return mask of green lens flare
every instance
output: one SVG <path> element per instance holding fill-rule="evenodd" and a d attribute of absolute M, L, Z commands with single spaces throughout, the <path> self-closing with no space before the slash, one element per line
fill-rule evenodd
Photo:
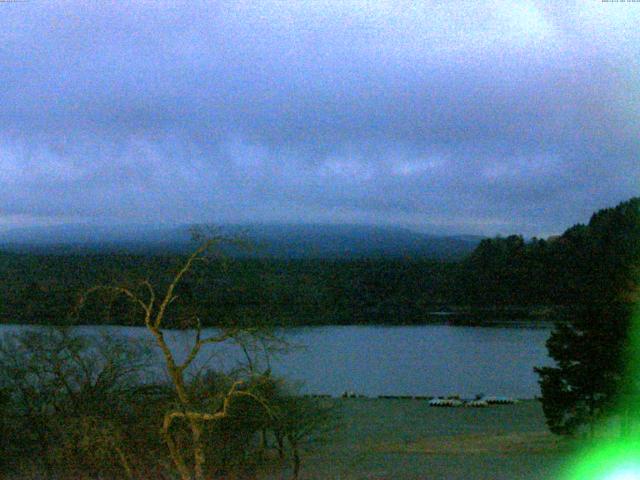
<path fill-rule="evenodd" d="M 601 444 L 593 449 L 585 452 L 579 457 L 575 465 L 571 467 L 563 478 L 567 480 L 640 480 L 640 441 L 620 441 L 613 443 Z"/>
<path fill-rule="evenodd" d="M 618 468 L 613 472 L 605 476 L 603 480 L 640 480 L 640 466 L 636 465 L 631 466 Z"/>
<path fill-rule="evenodd" d="M 640 306 L 636 304 L 630 324 L 628 336 L 628 345 L 626 361 L 626 384 L 632 394 L 621 395 L 618 401 L 617 410 L 622 422 L 626 421 L 628 430 L 625 435 L 615 435 L 610 432 L 607 440 L 596 441 L 592 446 L 578 454 L 573 463 L 566 471 L 566 475 L 561 478 L 565 480 L 640 480 L 640 413 L 639 409 L 640 403 L 640 345 Z M 622 416 L 626 416 L 626 420 L 622 420 Z"/>

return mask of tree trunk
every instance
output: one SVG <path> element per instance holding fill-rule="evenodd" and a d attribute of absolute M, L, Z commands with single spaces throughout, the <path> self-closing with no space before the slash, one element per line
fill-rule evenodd
<path fill-rule="evenodd" d="M 201 437 L 202 433 L 202 426 L 196 421 L 192 420 L 191 425 L 193 442 L 194 452 L 194 476 L 195 480 L 204 480 L 204 468 L 206 459 Z"/>
<path fill-rule="evenodd" d="M 623 405 L 622 410 L 620 414 L 620 423 L 621 431 L 620 429 L 621 438 L 625 439 L 629 438 L 630 434 L 630 414 L 628 404 L 625 402 Z"/>
<path fill-rule="evenodd" d="M 595 401 L 592 395 L 591 395 L 588 402 L 589 408 L 589 437 L 592 441 L 595 435 L 595 409 L 594 405 Z"/>
<path fill-rule="evenodd" d="M 280 459 L 280 460 L 284 460 L 284 440 L 283 436 L 279 433 L 276 432 L 275 434 L 277 445 L 278 454 Z"/>
<path fill-rule="evenodd" d="M 293 475 L 292 479 L 295 480 L 299 479 L 300 463 L 300 459 L 299 452 L 297 447 L 297 443 L 292 445 L 293 459 Z"/>
<path fill-rule="evenodd" d="M 264 452 L 266 450 L 268 446 L 267 437 L 267 432 L 265 428 L 264 427 L 261 431 L 261 448 Z"/>
<path fill-rule="evenodd" d="M 190 470 L 185 461 L 179 448 L 174 441 L 169 430 L 171 421 L 170 413 L 167 413 L 163 423 L 162 434 L 169 450 L 169 454 L 172 461 L 179 473 L 181 480 L 192 480 L 192 476 Z"/>
<path fill-rule="evenodd" d="M 129 463 L 126 456 L 123 451 L 120 447 L 116 445 L 115 447 L 114 447 L 119 459 L 121 464 L 125 471 L 126 475 L 126 476 L 129 480 L 133 480 L 134 477 L 133 472 Z"/>

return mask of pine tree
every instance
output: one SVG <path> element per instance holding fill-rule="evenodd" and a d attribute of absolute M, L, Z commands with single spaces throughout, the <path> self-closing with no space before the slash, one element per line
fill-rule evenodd
<path fill-rule="evenodd" d="M 556 366 L 535 369 L 540 376 L 543 409 L 550 431 L 559 434 L 573 434 L 586 424 L 591 430 L 597 420 L 612 409 L 619 393 L 624 387 L 626 369 L 625 360 L 627 356 L 627 339 L 631 316 L 631 305 L 627 303 L 593 303 L 588 305 L 575 308 L 567 318 L 558 322 L 547 343 L 549 354 L 556 362 Z"/>
<path fill-rule="evenodd" d="M 638 277 L 640 262 L 640 198 L 634 198 L 613 208 L 602 210 L 593 215 L 588 226 L 580 228 L 580 248 L 561 264 L 574 266 L 568 274 L 574 276 L 577 303 L 566 317 L 558 321 L 547 343 L 549 354 L 557 364 L 553 367 L 535 368 L 540 377 L 543 408 L 550 431 L 560 434 L 574 434 L 586 425 L 592 429 L 596 420 L 611 410 L 620 397 L 634 394 L 637 385 L 631 383 L 630 371 L 637 370 L 628 364 L 629 360 L 636 361 L 640 359 L 632 349 L 637 347 L 634 342 L 629 342 L 632 324 L 633 304 L 638 298 Z M 563 235 L 569 241 L 577 230 L 574 226 Z"/>

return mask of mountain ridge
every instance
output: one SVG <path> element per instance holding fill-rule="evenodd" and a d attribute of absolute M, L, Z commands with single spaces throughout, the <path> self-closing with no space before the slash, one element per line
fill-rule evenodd
<path fill-rule="evenodd" d="M 251 252 L 245 252 L 229 247 L 223 248 L 224 252 L 232 256 L 278 258 L 322 258 L 425 257 L 443 260 L 451 260 L 460 258 L 471 252 L 483 237 L 466 235 L 439 235 L 417 232 L 404 227 L 349 224 L 316 224 L 252 223 L 248 224 L 225 224 L 212 227 L 215 232 L 228 236 L 246 238 L 254 247 Z M 45 227 L 25 227 L 0 231 L 0 250 L 30 253 L 90 253 L 111 252 L 134 253 L 183 253 L 192 248 L 191 229 L 195 227 L 207 231 L 207 225 L 190 225 L 166 226 L 135 224 L 108 226 L 104 225 L 65 224 Z"/>

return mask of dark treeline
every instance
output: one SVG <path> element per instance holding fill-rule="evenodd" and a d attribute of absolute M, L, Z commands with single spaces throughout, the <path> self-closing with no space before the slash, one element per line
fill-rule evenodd
<path fill-rule="evenodd" d="M 621 287 L 621 283 L 628 282 L 630 278 L 638 278 L 630 270 L 637 269 L 640 264 L 640 198 L 634 198 L 615 207 L 601 210 L 594 214 L 587 225 L 578 224 L 568 229 L 560 236 L 547 239 L 534 239 L 528 242 L 519 236 L 483 240 L 469 257 L 462 263 L 459 277 L 465 298 L 472 304 L 489 305 L 577 305 L 586 302 L 609 302 L 620 292 L 630 290 Z M 631 300 L 619 298 L 620 301 Z"/>
<path fill-rule="evenodd" d="M 425 313 L 436 304 L 447 304 L 454 286 L 456 264 L 424 260 L 289 260 L 235 259 L 228 262 L 213 260 L 180 286 L 178 304 L 191 305 L 194 298 L 198 298 L 199 315 L 204 325 L 261 321 L 266 319 L 283 325 L 376 323 L 393 322 L 407 323 L 423 321 Z M 4 322 L 21 323 L 59 323 L 72 317 L 81 292 L 94 285 L 132 283 L 144 277 L 161 284 L 163 274 L 179 263 L 179 257 L 115 255 L 40 255 L 2 254 L 0 258 L 0 275 L 4 280 L 0 285 L 0 312 Z M 85 323 L 129 323 L 131 313 L 125 298 L 96 298 L 80 312 L 80 318 L 70 320 Z M 171 321 L 180 322 L 180 313 Z"/>
<path fill-rule="evenodd" d="M 518 235 L 483 240 L 467 259 L 455 263 L 414 258 L 398 259 L 322 260 L 232 259 L 228 261 L 213 260 L 195 276 L 181 286 L 178 303 L 191 306 L 198 297 L 199 315 L 205 325 L 269 321 L 285 325 L 393 323 L 418 323 L 430 320 L 428 312 L 443 309 L 470 311 L 496 307 L 506 309 L 580 304 L 584 298 L 605 298 L 607 285 L 618 285 L 617 277 L 627 272 L 640 256 L 640 198 L 634 198 L 615 207 L 596 212 L 587 225 L 575 225 L 556 238 L 526 240 Z M 95 285 L 134 282 L 144 277 L 161 283 L 163 274 L 179 263 L 181 257 L 105 254 L 83 255 L 0 254 L 0 316 L 5 323 L 59 323 L 69 319 L 86 323 L 131 323 L 131 312 L 123 298 L 98 298 L 74 318 L 75 307 L 82 290 Z M 173 322 L 180 322 L 181 315 L 178 307 Z"/>

